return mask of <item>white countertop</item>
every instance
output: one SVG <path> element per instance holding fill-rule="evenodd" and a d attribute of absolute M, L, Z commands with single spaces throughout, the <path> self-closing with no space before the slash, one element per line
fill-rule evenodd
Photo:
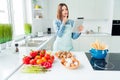
<path fill-rule="evenodd" d="M 101 36 L 107 37 L 111 37 L 111 34 L 107 33 L 91 33 L 89 34 L 83 33 L 82 32 L 81 37 L 103 37 Z"/>
<path fill-rule="evenodd" d="M 6 49 L 2 50 L 2 52 L 0 54 L 0 80 L 7 80 L 13 73 L 14 75 L 14 71 L 15 73 L 17 69 L 18 70 L 22 65 L 22 58 L 26 55 L 28 55 L 32 48 L 34 50 L 39 49 L 44 45 L 52 38 L 55 36 L 51 34 L 50 35 L 46 35 L 42 37 L 39 37 L 39 40 L 41 38 L 47 40 L 37 48 L 38 47 L 22 47 L 18 46 L 19 50 L 19 53 L 15 53 L 15 47 L 13 42 L 12 47 L 10 47 Z"/>
<path fill-rule="evenodd" d="M 10 80 L 49 80 L 47 79 L 52 80 L 59 80 L 57 79 L 64 80 L 81 80 L 79 79 L 86 80 L 114 80 L 112 79 L 117 80 L 119 79 L 120 71 L 97 71 L 93 70 L 84 52 L 72 52 L 80 62 L 80 66 L 79 68 L 75 70 L 71 70 L 67 69 L 61 65 L 58 59 L 56 58 L 52 68 L 51 67 L 51 71 L 50 72 L 35 74 L 22 73 L 21 71 L 22 67 L 15 73 L 8 79 Z"/>
<path fill-rule="evenodd" d="M 28 51 L 31 49 L 29 48 L 22 47 L 20 51 L 22 50 L 23 51 L 18 54 L 11 51 L 13 51 L 13 48 L 6 50 L 1 54 L 0 52 L 0 80 L 49 80 L 47 79 L 52 80 L 59 80 L 57 79 L 66 80 L 75 80 L 73 79 L 81 80 L 79 79 L 86 80 L 102 80 L 100 79 L 105 80 L 106 78 L 106 80 L 110 79 L 108 80 L 118 80 L 120 73 L 120 71 L 97 71 L 93 70 L 84 52 L 73 52 L 73 54 L 75 54 L 77 58 L 80 62 L 80 66 L 79 68 L 75 70 L 71 70 L 67 69 L 61 65 L 58 59 L 56 59 L 54 65 L 53 63 L 53 67 L 52 67 L 50 72 L 37 74 L 32 74 L 22 73 L 21 70 L 23 66 L 21 67 L 23 54 L 24 55 L 28 54 Z M 42 46 L 46 44 L 47 41 L 49 41 L 49 39 L 53 38 L 53 36 L 50 36 L 48 40 L 40 46 L 39 49 L 43 47 Z M 10 79 L 7 79 L 8 78 Z"/>
<path fill-rule="evenodd" d="M 19 67 L 21 64 L 19 60 L 21 60 L 19 58 L 19 54 L 18 53 L 14 53 L 13 50 L 13 48 L 9 48 L 9 49 L 3 51 L 5 52 L 0 53 L 0 80 L 4 80 L 8 78 L 10 75 L 14 73 L 14 71 L 16 71 Z"/>

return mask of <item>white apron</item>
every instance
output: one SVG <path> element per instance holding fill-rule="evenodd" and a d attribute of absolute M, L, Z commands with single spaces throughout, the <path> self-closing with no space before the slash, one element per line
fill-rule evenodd
<path fill-rule="evenodd" d="M 59 50 L 65 51 L 69 51 L 73 50 L 72 41 L 71 37 L 72 27 L 70 24 L 66 24 L 68 25 L 65 25 L 65 29 L 63 34 L 62 37 L 57 36 L 53 46 L 53 51 L 61 51 Z"/>

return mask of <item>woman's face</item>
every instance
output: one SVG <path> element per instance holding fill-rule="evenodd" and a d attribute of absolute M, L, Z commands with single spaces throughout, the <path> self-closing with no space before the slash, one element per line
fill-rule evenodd
<path fill-rule="evenodd" d="M 62 9 L 62 17 L 67 17 L 68 15 L 68 10 L 66 6 L 63 6 Z"/>

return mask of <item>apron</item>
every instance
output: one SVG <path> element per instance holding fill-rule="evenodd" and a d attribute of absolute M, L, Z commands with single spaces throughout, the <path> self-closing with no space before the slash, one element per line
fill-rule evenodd
<path fill-rule="evenodd" d="M 53 51 L 61 51 L 59 50 L 64 51 L 69 51 L 73 50 L 72 41 L 71 36 L 72 30 L 72 26 L 70 24 L 66 24 L 65 26 L 65 30 L 62 37 L 57 36 L 53 46 Z"/>

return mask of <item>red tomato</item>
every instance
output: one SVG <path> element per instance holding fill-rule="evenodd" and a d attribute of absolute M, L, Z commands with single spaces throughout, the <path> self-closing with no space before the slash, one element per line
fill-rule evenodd
<path fill-rule="evenodd" d="M 46 54 L 46 50 L 44 49 L 43 49 L 39 52 L 45 54 Z"/>
<path fill-rule="evenodd" d="M 38 53 L 36 54 L 40 54 L 40 50 L 35 51 Z"/>
<path fill-rule="evenodd" d="M 54 60 L 55 57 L 53 55 L 50 57 Z"/>
<path fill-rule="evenodd" d="M 49 59 L 48 62 L 52 64 L 53 62 L 53 60 Z"/>
<path fill-rule="evenodd" d="M 52 67 L 52 64 L 48 62 L 43 62 L 42 65 L 44 67 L 47 69 Z"/>
<path fill-rule="evenodd" d="M 30 55 L 33 59 L 36 55 L 37 57 L 38 52 L 37 54 L 37 51 L 32 51 L 31 53 L 30 51 Z"/>
<path fill-rule="evenodd" d="M 36 64 L 36 60 L 35 59 L 31 59 L 30 62 L 30 64 L 35 65 Z"/>
<path fill-rule="evenodd" d="M 23 59 L 23 64 L 29 64 L 30 62 L 30 57 L 29 56 L 25 56 Z"/>
<path fill-rule="evenodd" d="M 50 58 L 50 54 L 45 54 L 45 57 L 48 61 Z"/>
<path fill-rule="evenodd" d="M 40 53 L 40 56 L 43 57 L 46 55 L 44 53 Z"/>

